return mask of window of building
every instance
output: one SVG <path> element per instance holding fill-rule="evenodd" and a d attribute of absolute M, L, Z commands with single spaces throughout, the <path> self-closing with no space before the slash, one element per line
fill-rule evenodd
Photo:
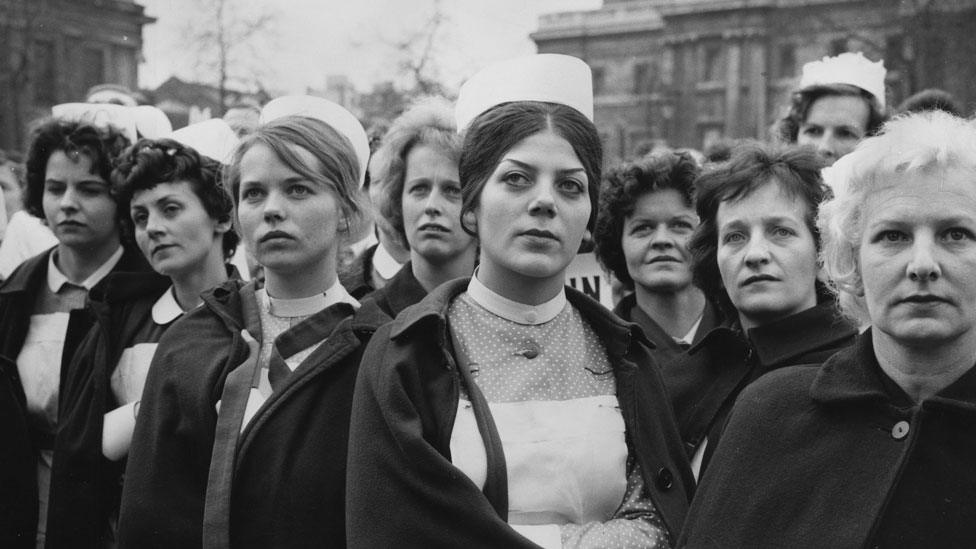
<path fill-rule="evenodd" d="M 57 101 L 57 73 L 55 64 L 56 60 L 56 48 L 55 43 L 48 41 L 35 41 L 33 45 L 33 95 L 34 103 L 38 105 L 54 105 Z"/>
<path fill-rule="evenodd" d="M 836 56 L 840 54 L 848 51 L 848 42 L 847 38 L 838 38 L 831 41 L 829 45 L 829 50 L 828 52 L 830 56 Z"/>
<path fill-rule="evenodd" d="M 603 95 L 606 91 L 606 69 L 603 67 L 592 67 L 593 91 L 595 95 Z"/>
<path fill-rule="evenodd" d="M 650 93 L 650 64 L 646 62 L 639 62 L 634 65 L 633 70 L 634 79 L 633 92 L 636 95 Z"/>
<path fill-rule="evenodd" d="M 90 87 L 106 82 L 104 52 L 101 48 L 85 47 L 82 52 L 82 64 L 83 84 L 85 93 Z"/>
<path fill-rule="evenodd" d="M 707 82 L 712 82 L 724 80 L 722 73 L 723 63 L 723 51 L 720 44 L 709 44 L 704 47 L 702 68 L 703 67 L 702 81 Z"/>
<path fill-rule="evenodd" d="M 796 75 L 797 70 L 796 49 L 795 44 L 783 44 L 779 46 L 778 55 L 777 71 L 776 76 L 779 78 L 790 78 Z"/>

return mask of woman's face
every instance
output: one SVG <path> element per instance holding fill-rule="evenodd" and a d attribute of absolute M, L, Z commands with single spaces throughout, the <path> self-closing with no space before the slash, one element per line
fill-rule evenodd
<path fill-rule="evenodd" d="M 916 174 L 867 196 L 863 208 L 864 229 L 858 255 L 865 300 L 872 325 L 879 331 L 898 342 L 909 345 L 941 344 L 971 333 L 976 325 L 976 189 L 971 172 L 954 169 L 930 174 Z"/>
<path fill-rule="evenodd" d="M 814 237 L 805 222 L 808 208 L 801 198 L 789 196 L 775 178 L 740 199 L 721 203 L 717 212 L 718 239 L 717 260 L 724 287 L 737 310 L 743 327 L 747 329 L 764 324 L 813 307 L 816 303 L 817 252 Z"/>
<path fill-rule="evenodd" d="M 116 219 L 117 206 L 109 191 L 109 185 L 101 176 L 92 173 L 92 161 L 86 154 L 78 154 L 71 158 L 62 151 L 55 151 L 50 156 L 46 165 L 42 204 L 46 222 L 62 246 L 89 251 L 119 243 Z"/>
<path fill-rule="evenodd" d="M 245 244 L 268 274 L 300 276 L 324 265 L 334 265 L 339 244 L 338 231 L 341 214 L 339 203 L 331 189 L 317 182 L 310 181 L 287 166 L 270 147 L 257 142 L 243 154 L 240 163 L 241 180 L 238 201 L 238 215 Z M 292 150 L 309 166 L 318 166 L 318 160 L 308 151 L 293 145 Z"/>
<path fill-rule="evenodd" d="M 212 261 L 223 262 L 222 235 L 229 229 L 229 222 L 221 223 L 210 217 L 200 199 L 188 181 L 170 183 L 160 183 L 149 189 L 135 192 L 130 203 L 130 215 L 134 226 L 136 243 L 155 271 L 171 277 L 195 273 L 206 268 Z"/>
<path fill-rule="evenodd" d="M 16 212 L 23 208 L 23 194 L 16 175 L 10 167 L 10 165 L 0 165 L 0 191 L 2 191 L 7 217 L 8 219 Z"/>
<path fill-rule="evenodd" d="M 814 147 L 820 156 L 830 165 L 843 156 L 853 151 L 857 144 L 865 137 L 870 114 L 869 105 L 863 97 L 848 95 L 826 95 L 819 98 L 809 107 L 806 118 L 800 125 L 797 136 L 797 144 Z"/>
<path fill-rule="evenodd" d="M 586 230 L 591 210 L 587 174 L 569 142 L 554 133 L 546 131 L 525 138 L 502 155 L 501 159 L 481 191 L 474 213 L 481 246 L 481 275 L 494 279 L 501 285 L 511 285 L 521 279 L 562 279 L 566 268 L 576 255 Z"/>
<path fill-rule="evenodd" d="M 689 288 L 692 283 L 691 258 L 687 246 L 694 229 L 698 226 L 699 220 L 695 210 L 688 205 L 682 195 L 674 188 L 644 193 L 637 199 L 633 213 L 624 220 L 621 243 L 629 273 L 635 284 L 652 293 L 675 293 Z"/>
<path fill-rule="evenodd" d="M 460 223 L 461 195 L 457 163 L 436 149 L 425 145 L 413 147 L 407 156 L 402 197 L 402 210 L 404 229 L 411 250 L 423 260 L 435 265 L 450 261 L 474 246 L 474 238 L 463 230 Z"/>

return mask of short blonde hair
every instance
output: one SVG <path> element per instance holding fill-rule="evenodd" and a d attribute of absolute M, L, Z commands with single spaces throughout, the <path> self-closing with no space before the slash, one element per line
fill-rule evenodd
<path fill-rule="evenodd" d="M 951 169 L 968 169 L 976 173 L 976 125 L 970 120 L 962 119 L 940 111 L 931 111 L 898 117 L 885 124 L 880 135 L 863 140 L 853 152 L 843 157 L 824 172 L 824 177 L 834 190 L 835 196 L 821 205 L 817 221 L 822 240 L 821 258 L 831 289 L 838 295 L 838 304 L 842 313 L 862 324 L 870 322 L 866 306 L 858 261 L 859 250 L 865 224 L 863 208 L 866 198 L 873 193 L 894 186 L 911 184 L 910 174 L 930 174 Z"/>

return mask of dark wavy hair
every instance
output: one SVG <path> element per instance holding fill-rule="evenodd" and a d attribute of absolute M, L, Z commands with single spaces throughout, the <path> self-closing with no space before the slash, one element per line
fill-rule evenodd
<path fill-rule="evenodd" d="M 77 155 L 82 154 L 89 158 L 92 164 L 91 173 L 100 177 L 109 185 L 114 161 L 130 143 L 121 130 L 112 127 L 100 128 L 84 123 L 48 118 L 39 122 L 30 135 L 25 171 L 26 171 L 25 208 L 30 214 L 44 220 L 43 199 L 47 163 L 53 153 L 60 151 L 73 158 Z M 117 207 L 117 220 L 121 222 L 128 216 L 128 211 Z"/>
<path fill-rule="evenodd" d="M 112 175 L 112 184 L 120 209 L 126 214 L 122 224 L 123 232 L 130 238 L 134 238 L 134 229 L 129 212 L 133 196 L 137 192 L 151 189 L 160 183 L 188 182 L 193 192 L 199 199 L 210 217 L 222 223 L 232 221 L 234 205 L 230 195 L 222 184 L 222 168 L 219 162 L 198 153 L 193 149 L 171 139 L 142 139 L 126 150 L 118 159 Z M 225 260 L 232 257 L 240 240 L 238 233 L 232 227 L 223 234 L 222 245 Z"/>
<path fill-rule="evenodd" d="M 377 210 L 393 229 L 403 245 L 408 247 L 404 226 L 402 201 L 407 167 L 407 157 L 415 147 L 429 146 L 455 162 L 459 161 L 461 141 L 457 133 L 452 111 L 447 101 L 439 98 L 431 98 L 412 107 L 395 120 L 383 138 L 371 164 L 371 185 L 379 186 Z"/>
<path fill-rule="evenodd" d="M 588 191 L 591 204 L 591 213 L 586 228 L 592 230 L 596 220 L 602 165 L 602 147 L 597 130 L 593 123 L 580 112 L 566 105 L 532 101 L 518 101 L 498 105 L 479 115 L 473 120 L 465 131 L 459 165 L 459 173 L 463 199 L 461 212 L 462 220 L 467 212 L 472 212 L 477 208 L 482 190 L 504 154 L 524 139 L 541 132 L 550 131 L 563 138 L 570 144 L 583 167 L 588 179 Z M 471 228 L 462 223 L 464 230 L 477 237 Z"/>
<path fill-rule="evenodd" d="M 638 198 L 648 193 L 670 189 L 677 191 L 689 208 L 694 205 L 694 182 L 702 170 L 688 152 L 661 151 L 632 162 L 621 164 L 608 171 L 601 185 L 598 215 L 594 232 L 596 255 L 601 264 L 629 288 L 633 288 L 634 283 L 628 271 L 626 259 L 622 245 L 623 228 L 626 218 L 633 215 Z"/>
<path fill-rule="evenodd" d="M 736 318 L 737 312 L 724 287 L 717 261 L 718 239 L 717 211 L 722 203 L 742 200 L 773 179 L 790 196 L 800 198 L 807 207 L 804 222 L 812 235 L 818 252 L 820 248 L 820 235 L 815 221 L 819 205 L 830 195 L 830 190 L 823 181 L 820 171 L 824 166 L 823 160 L 811 148 L 752 142 L 746 142 L 734 147 L 730 160 L 704 172 L 695 182 L 697 202 L 696 207 L 701 222 L 689 242 L 694 282 L 713 302 L 718 303 L 729 318 Z M 830 298 L 831 294 L 823 283 L 816 280 L 818 302 Z"/>
<path fill-rule="evenodd" d="M 863 98 L 869 107 L 869 114 L 865 137 L 875 135 L 889 117 L 882 111 L 878 102 L 869 92 L 854 86 L 843 84 L 828 85 L 815 86 L 795 92 L 791 96 L 790 108 L 786 116 L 775 123 L 772 128 L 773 136 L 782 142 L 791 144 L 797 142 L 799 129 L 805 120 L 813 104 L 821 98 L 829 96 L 850 96 Z"/>

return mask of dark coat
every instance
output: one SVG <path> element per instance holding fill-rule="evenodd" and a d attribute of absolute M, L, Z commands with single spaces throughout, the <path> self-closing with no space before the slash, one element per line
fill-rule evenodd
<path fill-rule="evenodd" d="M 387 322 L 389 318 L 369 318 L 357 313 L 340 318 L 322 343 L 260 407 L 240 436 L 233 471 L 233 488 L 230 502 L 230 542 L 233 547 L 344 547 L 345 468 L 350 405 L 362 350 L 378 324 Z M 205 305 L 184 315 L 162 336 L 150 370 L 129 455 L 120 519 L 120 546 L 136 548 L 169 547 L 193 548 L 203 545 L 204 511 L 217 417 L 215 406 L 221 399 L 228 374 L 247 360 L 250 351 L 240 332 L 246 327 L 242 301 L 253 298 L 254 286 L 233 280 L 203 295 Z M 345 315 L 352 308 L 339 303 L 318 314 Z"/>
<path fill-rule="evenodd" d="M 16 359 L 26 339 L 35 300 L 47 279 L 49 257 L 55 247 L 23 262 L 0 287 L 0 392 L 0 440 L 4 441 L 0 448 L 0 513 L 0 547 L 33 547 L 36 542 L 38 496 L 36 483 L 37 451 L 42 448 L 53 448 L 53 440 L 29 428 L 26 398 L 16 365 Z M 70 313 L 63 350 L 60 387 L 64 387 L 69 364 L 76 350 L 95 320 L 87 309 L 76 309 Z M 126 248 L 111 272 L 148 272 L 149 268 L 141 254 L 135 250 Z M 59 394 L 59 423 L 67 420 L 62 405 L 64 392 Z"/>
<path fill-rule="evenodd" d="M 412 262 L 407 262 L 394 277 L 390 279 L 385 286 L 366 295 L 361 304 L 365 311 L 375 306 L 385 315 L 392 319 L 409 306 L 419 302 L 426 296 L 427 292 L 415 277 L 412 271 Z"/>
<path fill-rule="evenodd" d="M 90 292 L 88 306 L 97 321 L 78 348 L 70 365 L 61 400 L 66 421 L 60 423 L 55 443 L 55 458 L 52 476 L 51 510 L 48 519 L 49 529 L 46 547 L 106 547 L 105 533 L 111 516 L 118 511 L 121 497 L 121 482 L 125 461 L 111 462 L 102 453 L 103 416 L 117 406 L 111 387 L 111 376 L 133 334 L 151 316 L 154 304 L 172 285 L 171 278 L 154 273 L 135 274 L 120 273 L 107 276 L 105 282 Z M 228 265 L 228 275 L 233 279 L 241 278 L 235 267 Z"/>
<path fill-rule="evenodd" d="M 456 414 L 461 382 L 449 343 L 446 311 L 451 301 L 467 287 L 468 279 L 460 279 L 441 285 L 421 301 L 378 330 L 365 353 L 356 393 L 350 437 L 348 482 L 347 533 L 350 547 L 447 547 L 484 548 L 534 546 L 508 525 L 486 494 L 451 463 L 450 441 Z M 673 537 L 681 529 L 694 483 L 669 406 L 658 368 L 648 353 L 649 344 L 635 325 L 625 323 L 595 301 L 567 287 L 567 297 L 605 344 L 617 381 L 617 391 L 629 443 L 644 473 L 648 495 L 652 499 Z M 486 442 L 489 452 L 501 453 L 502 449 Z"/>
<path fill-rule="evenodd" d="M 677 360 L 663 365 L 664 376 L 683 440 L 690 457 L 707 435 L 708 443 L 701 467 L 703 473 L 720 438 L 733 403 L 743 389 L 764 374 L 781 367 L 798 364 L 819 364 L 838 350 L 852 344 L 857 332 L 854 325 L 838 316 L 833 302 L 829 301 L 774 322 L 749 330 L 745 338 L 735 321 L 729 321 L 709 332 L 683 356 Z"/>
<path fill-rule="evenodd" d="M 976 534 L 976 391 L 976 367 L 938 394 L 916 406 L 878 366 L 869 332 L 859 337 L 857 344 L 834 355 L 819 368 L 805 366 L 781 369 L 763 377 L 744 391 L 733 409 L 726 432 L 700 485 L 680 545 L 686 547 L 972 547 Z"/>
<path fill-rule="evenodd" d="M 651 351 L 653 358 L 663 367 L 686 353 L 686 349 L 682 348 L 671 335 L 665 331 L 637 305 L 635 294 L 631 293 L 623 298 L 614 309 L 614 313 L 624 320 L 635 323 L 641 328 L 645 335 L 655 346 Z M 722 324 L 723 319 L 717 308 L 710 302 L 706 300 L 700 324 L 692 342 L 693 345 L 701 341 L 708 332 Z"/>
<path fill-rule="evenodd" d="M 373 269 L 372 262 L 373 257 L 379 244 L 377 243 L 367 248 L 348 265 L 339 270 L 338 274 L 340 282 L 350 295 L 357 299 L 361 299 L 375 290 L 372 278 L 372 273 Z"/>

